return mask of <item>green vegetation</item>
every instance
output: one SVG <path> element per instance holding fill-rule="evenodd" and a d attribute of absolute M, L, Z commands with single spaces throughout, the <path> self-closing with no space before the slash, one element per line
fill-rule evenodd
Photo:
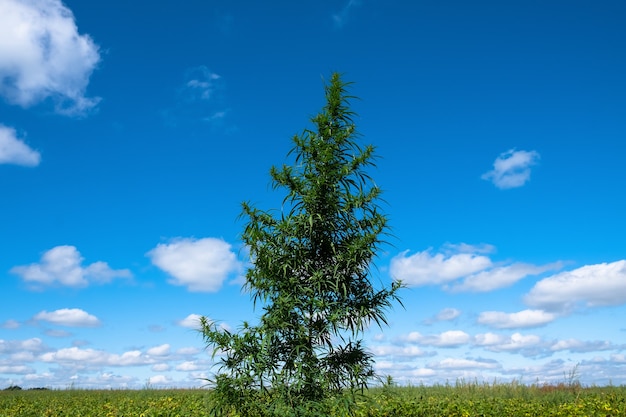
<path fill-rule="evenodd" d="M 238 333 L 231 333 L 205 318 L 201 320 L 203 336 L 208 346 L 220 355 L 220 369 L 212 385 L 219 394 L 216 414 L 236 411 L 245 414 L 274 413 L 278 410 L 298 410 L 302 414 L 315 414 L 322 401 L 344 392 L 364 389 L 375 376 L 372 355 L 365 348 L 360 338 L 363 331 L 371 323 L 386 325 L 385 311 L 398 299 L 397 291 L 403 286 L 396 281 L 387 288 L 376 289 L 371 281 L 370 267 L 387 232 L 387 217 L 381 213 L 378 203 L 381 192 L 365 171 L 373 165 L 374 147 L 360 147 L 347 92 L 347 85 L 334 73 L 325 89 L 326 104 L 320 113 L 311 119 L 316 130 L 307 130 L 293 138 L 293 165 L 270 169 L 273 187 L 286 192 L 281 211 L 262 211 L 244 202 L 242 216 L 248 220 L 241 239 L 249 250 L 252 266 L 247 270 L 245 288 L 264 311 L 257 326 L 244 323 Z"/>
<path fill-rule="evenodd" d="M 556 386 L 528 386 L 517 384 L 458 384 L 432 387 L 387 387 L 369 389 L 348 408 L 339 395 L 318 402 L 316 413 L 321 416 L 397 417 L 529 417 L 611 417 L 626 416 L 626 387 L 585 387 L 563 384 Z M 93 416 L 102 417 L 207 417 L 216 393 L 205 390 L 144 390 L 140 391 L 120 390 L 107 391 L 71 390 L 64 391 L 48 390 L 6 390 L 0 392 L 0 417 L 40 417 L 44 416 L 85 417 Z M 297 410 L 276 410 L 274 416 L 297 416 Z M 222 415 L 233 417 L 245 415 L 231 413 Z"/>

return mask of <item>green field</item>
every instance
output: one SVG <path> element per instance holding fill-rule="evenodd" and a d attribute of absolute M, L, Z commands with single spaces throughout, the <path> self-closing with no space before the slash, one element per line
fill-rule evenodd
<path fill-rule="evenodd" d="M 461 384 L 447 386 L 421 387 L 387 387 L 368 390 L 350 409 L 353 416 L 400 416 L 465 417 L 497 417 L 520 416 L 528 417 L 559 416 L 592 416 L 605 417 L 626 416 L 626 387 L 583 387 L 576 385 L 542 386 L 529 386 L 514 384 Z M 113 417 L 140 417 L 209 416 L 211 393 L 206 390 L 148 390 L 42 390 L 0 391 L 0 417 L 28 416 L 81 417 L 90 416 Z M 350 414 L 338 399 L 322 405 L 317 415 L 345 416 Z"/>

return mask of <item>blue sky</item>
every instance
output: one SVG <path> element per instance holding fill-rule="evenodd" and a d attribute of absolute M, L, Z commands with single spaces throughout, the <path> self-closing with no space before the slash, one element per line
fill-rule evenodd
<path fill-rule="evenodd" d="M 374 144 L 380 159 L 371 174 L 383 191 L 394 237 L 380 254 L 374 279 L 385 284 L 400 278 L 410 287 L 403 294 L 404 307 L 389 312 L 389 328 L 370 328 L 363 337 L 376 358 L 378 371 L 402 383 L 429 384 L 456 380 L 546 382 L 563 382 L 574 369 L 583 384 L 626 384 L 626 245 L 624 152 L 626 148 L 626 4 L 621 1 L 383 1 L 379 0 L 255 1 L 148 1 L 0 0 L 0 321 L 0 385 L 98 388 L 197 387 L 211 374 L 211 360 L 195 327 L 201 314 L 232 328 L 259 315 L 239 286 L 247 264 L 239 236 L 244 225 L 238 217 L 242 200 L 264 209 L 278 208 L 283 195 L 270 189 L 269 167 L 286 163 L 292 136 L 311 126 L 308 120 L 323 107 L 323 85 L 334 70 L 350 81 L 362 144 Z"/>

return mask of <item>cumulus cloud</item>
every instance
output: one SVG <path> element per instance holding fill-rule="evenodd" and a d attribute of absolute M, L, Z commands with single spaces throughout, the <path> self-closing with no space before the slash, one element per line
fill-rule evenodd
<path fill-rule="evenodd" d="M 195 330 L 200 328 L 200 320 L 202 316 L 197 314 L 190 314 L 185 318 L 177 322 L 179 326 Z"/>
<path fill-rule="evenodd" d="M 170 351 L 170 345 L 168 344 L 164 344 L 162 345 L 153 347 L 149 349 L 148 349 L 146 353 L 151 356 L 164 356 L 169 355 Z"/>
<path fill-rule="evenodd" d="M 410 286 L 418 286 L 444 284 L 485 269 L 492 265 L 491 260 L 486 256 L 467 253 L 460 253 L 447 256 L 441 253 L 432 254 L 431 249 L 408 256 L 409 251 L 405 251 L 396 256 L 391 260 L 390 273 L 394 279 L 399 280 Z"/>
<path fill-rule="evenodd" d="M 83 310 L 74 308 L 69 310 L 68 308 L 56 310 L 51 312 L 43 311 L 37 314 L 33 318 L 34 321 L 44 321 L 53 324 L 71 327 L 96 327 L 101 324 L 99 319 Z"/>
<path fill-rule="evenodd" d="M 588 265 L 569 271 L 562 272 L 539 281 L 524 298 L 525 303 L 531 306 L 545 310 L 566 313 L 580 307 L 591 307 L 610 306 L 626 304 L 626 259 L 614 262 Z"/>
<path fill-rule="evenodd" d="M 18 137 L 15 129 L 0 124 L 0 164 L 11 164 L 32 167 L 39 165 L 41 158 L 40 153 L 34 150 L 27 145 L 24 140 Z"/>
<path fill-rule="evenodd" d="M 5 354 L 11 354 L 27 352 L 34 353 L 44 352 L 47 348 L 43 342 L 40 338 L 32 338 L 25 340 L 17 340 L 9 341 L 0 339 L 0 353 Z"/>
<path fill-rule="evenodd" d="M 54 101 L 57 113 L 72 115 L 82 114 L 96 106 L 100 98 L 90 98 L 85 95 L 90 76 L 100 60 L 99 48 L 88 35 L 79 34 L 72 12 L 59 0 L 3 0 L 0 4 L 0 94 L 10 103 L 24 107 L 28 107 L 50 98 Z"/>
<path fill-rule="evenodd" d="M 486 292 L 501 288 L 510 286 L 522 279 L 528 276 L 538 275 L 547 271 L 562 269 L 562 262 L 555 263 L 539 266 L 522 263 L 516 263 L 492 268 L 466 277 L 462 283 L 453 286 L 451 289 L 458 292 L 464 291 L 479 292 Z"/>
<path fill-rule="evenodd" d="M 536 151 L 518 151 L 512 149 L 499 155 L 496 159 L 493 165 L 493 170 L 487 172 L 481 176 L 482 179 L 490 181 L 498 188 L 503 189 L 517 188 L 523 186 L 530 178 L 531 171 L 530 167 L 536 164 L 540 156 Z"/>
<path fill-rule="evenodd" d="M 556 315 L 542 310 L 531 310 L 527 309 L 516 313 L 507 313 L 495 311 L 489 311 L 481 313 L 477 320 L 478 323 L 492 327 L 502 329 L 525 328 L 536 327 L 544 325 L 553 321 L 556 319 Z"/>
<path fill-rule="evenodd" d="M 487 350 L 494 352 L 502 352 L 517 353 L 527 357 L 538 356 L 546 356 L 546 343 L 542 341 L 540 337 L 536 335 L 524 335 L 520 333 L 515 333 L 509 336 L 502 335 L 491 333 L 479 334 L 474 337 L 474 343 L 478 346 L 480 346 Z"/>
<path fill-rule="evenodd" d="M 177 365 L 175 369 L 179 371 L 189 372 L 194 371 L 201 369 L 201 367 L 193 361 L 186 361 L 182 363 L 178 365 Z"/>
<path fill-rule="evenodd" d="M 185 239 L 179 238 L 168 244 L 160 244 L 146 255 L 150 257 L 153 264 L 169 274 L 172 278 L 168 281 L 173 285 L 186 286 L 191 292 L 217 292 L 228 277 L 241 271 L 242 266 L 228 243 L 220 239 L 211 238 L 197 239 Z"/>
<path fill-rule="evenodd" d="M 34 288 L 39 288 L 45 286 L 59 285 L 71 287 L 85 287 L 92 283 L 107 283 L 116 278 L 131 278 L 132 274 L 128 269 L 116 270 L 111 269 L 107 263 L 99 261 L 85 267 L 81 266 L 83 259 L 75 246 L 62 245 L 51 249 L 43 254 L 39 263 L 35 263 L 30 265 L 13 267 L 10 272 L 19 276 Z"/>
<path fill-rule="evenodd" d="M 410 286 L 441 285 L 444 289 L 456 292 L 470 291 L 475 292 L 486 292 L 510 286 L 528 276 L 537 275 L 547 271 L 561 269 L 562 263 L 558 262 L 540 266 L 522 263 L 507 264 L 503 263 L 495 263 L 485 254 L 496 250 L 490 245 L 474 246 L 465 244 L 457 245 L 447 244 L 439 253 L 433 253 L 431 249 L 410 255 L 405 251 L 392 258 L 390 266 L 390 273 L 393 278 Z"/>
<path fill-rule="evenodd" d="M 70 348 L 65 348 L 52 352 L 43 353 L 40 357 L 41 361 L 49 363 L 56 363 L 70 367 L 91 366 L 133 366 L 144 365 L 153 363 L 153 360 L 148 357 L 138 350 L 128 351 L 121 354 L 112 354 L 105 351 L 92 349 L 82 349 L 75 346 Z"/>

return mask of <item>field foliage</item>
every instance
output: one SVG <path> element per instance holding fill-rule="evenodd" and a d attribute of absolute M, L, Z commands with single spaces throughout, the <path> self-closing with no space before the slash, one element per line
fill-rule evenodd
<path fill-rule="evenodd" d="M 578 385 L 532 386 L 517 384 L 470 384 L 459 383 L 452 385 L 405 387 L 387 386 L 368 390 L 362 395 L 358 395 L 352 400 L 349 396 L 331 399 L 295 410 L 282 406 L 273 407 L 263 403 L 249 408 L 250 415 L 300 416 L 319 415 L 371 417 L 411 416 L 430 417 L 492 417 L 511 416 L 555 417 L 562 416 L 609 417 L 626 416 L 626 387 L 582 387 Z M 73 417 L 97 416 L 108 417 L 179 417 L 209 416 L 210 404 L 213 400 L 211 390 L 82 390 L 0 391 L 0 417 L 36 416 Z M 238 416 L 224 410 L 224 416 Z"/>

